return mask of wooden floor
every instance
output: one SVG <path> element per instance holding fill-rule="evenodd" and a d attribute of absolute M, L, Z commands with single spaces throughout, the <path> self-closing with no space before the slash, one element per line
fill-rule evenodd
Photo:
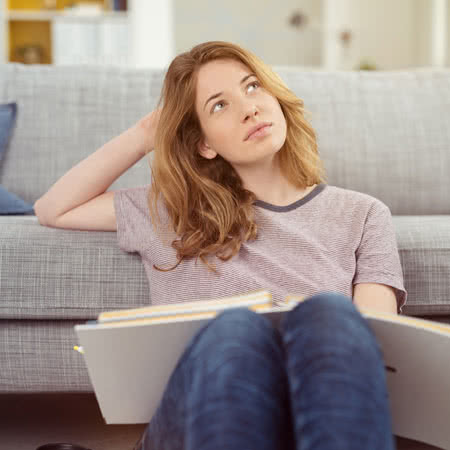
<path fill-rule="evenodd" d="M 22 450 L 34 450 L 41 445 L 49 443 L 67 443 L 78 444 L 94 450 L 131 450 L 140 437 L 146 425 L 106 425 L 103 419 L 94 394 L 29 394 L 27 395 L 0 395 L 0 423 L 1 449 Z"/>
<path fill-rule="evenodd" d="M 105 425 L 94 394 L 32 394 L 24 395 L 12 394 L 10 395 L 0 395 L 0 424 L 1 448 L 15 450 L 34 450 L 42 444 L 62 442 L 82 445 L 93 450 L 131 450 L 143 432 L 146 425 Z M 397 450 L 433 450 L 438 448 L 407 439 L 396 437 Z"/>

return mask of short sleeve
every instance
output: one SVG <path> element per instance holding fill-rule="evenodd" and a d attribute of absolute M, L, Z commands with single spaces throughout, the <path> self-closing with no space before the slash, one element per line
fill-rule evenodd
<path fill-rule="evenodd" d="M 356 251 L 356 269 L 353 284 L 364 283 L 378 283 L 388 285 L 394 288 L 397 300 L 397 310 L 400 314 L 407 299 L 407 292 L 404 287 L 403 273 L 397 246 L 396 236 L 391 213 L 389 207 L 379 200 L 375 200 L 369 209 L 364 226 L 363 233 L 360 243 Z"/>
<path fill-rule="evenodd" d="M 123 189 L 121 189 L 114 192 L 114 204 L 117 227 L 117 240 L 119 248 L 126 252 L 135 253 L 141 253 L 147 246 L 150 238 L 151 228 L 151 223 L 148 208 L 147 197 L 149 185 L 139 187 Z"/>

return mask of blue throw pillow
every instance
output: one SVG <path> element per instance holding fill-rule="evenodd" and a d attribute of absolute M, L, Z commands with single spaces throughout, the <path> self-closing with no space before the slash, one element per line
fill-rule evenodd
<path fill-rule="evenodd" d="M 0 164 L 6 150 L 10 137 L 16 121 L 17 111 L 17 103 L 9 103 L 7 104 L 0 104 Z M 0 215 L 15 214 L 35 214 L 33 206 L 9 191 L 0 185 Z"/>

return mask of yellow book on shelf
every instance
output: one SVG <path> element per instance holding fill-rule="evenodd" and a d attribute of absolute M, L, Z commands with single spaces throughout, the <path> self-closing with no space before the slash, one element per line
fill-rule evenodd
<path fill-rule="evenodd" d="M 148 423 L 156 410 L 171 374 L 189 342 L 204 326 L 220 312 L 231 308 L 244 307 L 266 316 L 278 329 L 284 315 L 302 302 L 311 301 L 311 297 L 289 294 L 281 301 L 275 302 L 270 291 L 262 289 L 232 296 L 207 300 L 101 312 L 96 320 L 74 326 L 79 343 L 76 349 L 84 359 L 102 414 L 107 424 L 129 424 Z M 442 448 L 450 448 L 450 433 L 447 428 L 450 410 L 450 325 L 423 319 L 359 308 L 373 331 L 382 351 L 393 423 L 394 435 L 423 442 Z"/>

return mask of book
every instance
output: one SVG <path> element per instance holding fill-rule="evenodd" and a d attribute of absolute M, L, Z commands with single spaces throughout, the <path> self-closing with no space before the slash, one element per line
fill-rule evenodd
<path fill-rule="evenodd" d="M 101 312 L 96 320 L 74 326 L 82 350 L 89 376 L 102 414 L 106 424 L 135 424 L 148 423 L 157 409 L 171 374 L 183 352 L 196 333 L 219 313 L 231 308 L 244 307 L 267 316 L 275 327 L 279 327 L 283 315 L 311 297 L 296 295 L 288 295 L 281 301 L 275 302 L 270 292 L 264 289 L 229 297 L 207 300 Z M 362 315 L 366 318 L 380 345 L 386 370 L 386 375 L 393 425 L 393 433 L 398 436 L 416 440 L 442 448 L 450 448 L 450 432 L 447 424 L 450 412 L 450 325 L 417 318 L 359 308 Z"/>
<path fill-rule="evenodd" d="M 295 305 L 305 297 L 298 296 L 288 296 L 280 302 L 275 303 L 270 292 L 265 290 L 257 290 L 236 296 L 203 301 L 197 301 L 180 303 L 165 305 L 156 305 L 132 309 L 102 312 L 98 317 L 97 322 L 100 325 L 112 325 L 121 326 L 128 325 L 131 321 L 133 325 L 153 323 L 164 323 L 170 321 L 178 321 L 188 319 L 213 318 L 218 313 L 227 309 L 238 307 L 246 307 L 257 312 L 269 311 L 275 307 L 291 307 Z"/>

